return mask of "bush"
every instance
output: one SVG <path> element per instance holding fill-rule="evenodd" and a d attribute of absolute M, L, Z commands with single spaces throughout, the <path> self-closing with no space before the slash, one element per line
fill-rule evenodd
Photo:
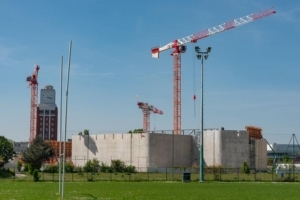
<path fill-rule="evenodd" d="M 24 172 L 28 172 L 29 170 L 29 165 L 28 164 L 24 164 L 24 169 L 23 170 Z"/>
<path fill-rule="evenodd" d="M 101 163 L 100 168 L 100 172 L 108 172 L 109 167 L 106 163 L 102 162 Z"/>
<path fill-rule="evenodd" d="M 78 166 L 76 166 L 75 169 L 76 172 L 81 173 L 82 173 L 82 167 Z"/>
<path fill-rule="evenodd" d="M 111 160 L 111 164 L 110 166 L 103 162 L 102 161 L 100 165 L 99 162 L 95 157 L 93 160 L 91 160 L 87 161 L 83 168 L 83 171 L 86 172 L 98 173 L 99 171 L 101 172 L 116 173 L 121 172 L 130 173 L 136 173 L 136 169 L 135 166 L 129 165 L 130 166 L 126 166 L 124 162 L 120 160 Z M 76 172 L 82 173 L 81 172 L 81 167 L 76 167 Z"/>
<path fill-rule="evenodd" d="M 242 172 L 246 174 L 250 174 L 250 168 L 248 166 L 247 162 L 243 162 L 242 171 Z"/>
<path fill-rule="evenodd" d="M 1 169 L 0 170 L 0 178 L 10 178 L 12 176 L 11 173 L 3 168 Z"/>
<path fill-rule="evenodd" d="M 108 167 L 107 172 L 109 173 L 113 173 L 114 171 L 115 170 L 111 167 Z"/>
<path fill-rule="evenodd" d="M 213 180 L 218 181 L 220 181 L 220 171 L 221 173 L 224 168 L 220 165 L 215 165 L 217 166 L 212 166 L 205 168 L 208 170 L 212 172 L 213 174 Z"/>
<path fill-rule="evenodd" d="M 8 172 L 13 176 L 15 176 L 15 171 L 12 167 L 12 169 L 8 169 Z"/>
<path fill-rule="evenodd" d="M 44 172 L 51 173 L 56 173 L 60 170 L 58 170 L 58 165 L 50 164 L 46 166 L 44 170 Z"/>
<path fill-rule="evenodd" d="M 114 172 L 124 172 L 125 167 L 126 167 L 124 162 L 120 160 L 111 160 L 111 167 L 113 168 Z"/>
<path fill-rule="evenodd" d="M 136 166 L 128 165 L 130 166 L 126 166 L 124 169 L 124 172 L 129 173 L 135 173 L 136 172 L 135 167 Z"/>
<path fill-rule="evenodd" d="M 92 160 L 88 160 L 84 167 L 83 166 L 84 172 L 98 172 L 99 167 L 100 165 L 99 166 L 99 161 L 95 158 Z"/>
<path fill-rule="evenodd" d="M 72 173 L 74 170 L 74 166 L 72 162 L 66 162 L 65 165 L 65 172 Z"/>
<path fill-rule="evenodd" d="M 88 162 L 84 165 L 83 170 L 85 172 L 92 172 L 93 170 L 92 163 L 90 159 L 89 161 L 86 161 Z"/>
<path fill-rule="evenodd" d="M 17 168 L 20 173 L 22 166 L 22 163 L 19 159 L 17 163 Z"/>

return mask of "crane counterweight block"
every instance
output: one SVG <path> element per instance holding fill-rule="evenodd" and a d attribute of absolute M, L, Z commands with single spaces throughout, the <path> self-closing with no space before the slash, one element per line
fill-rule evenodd
<path fill-rule="evenodd" d="M 152 53 L 152 57 L 155 58 L 159 58 L 159 47 L 155 47 L 151 49 Z"/>

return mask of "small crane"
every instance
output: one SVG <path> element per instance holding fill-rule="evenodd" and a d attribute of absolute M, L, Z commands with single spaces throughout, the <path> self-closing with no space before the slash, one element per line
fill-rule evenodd
<path fill-rule="evenodd" d="M 163 114 L 163 111 L 162 111 L 158 109 L 152 105 L 150 105 L 147 103 L 142 102 L 138 102 L 137 104 L 140 109 L 142 109 L 143 113 L 143 131 L 144 133 L 148 133 L 150 130 L 150 115 L 151 111 L 155 114 Z"/>
<path fill-rule="evenodd" d="M 252 14 L 239 18 L 230 21 L 205 30 L 185 37 L 179 39 L 175 39 L 175 40 L 163 46 L 159 47 L 154 47 L 151 49 L 152 57 L 155 58 L 159 58 L 159 53 L 166 50 L 170 49 L 174 49 L 171 54 L 173 57 L 173 124 L 174 134 L 181 134 L 181 54 L 186 52 L 186 44 L 191 43 L 195 43 L 199 40 L 230 29 L 249 23 L 276 13 L 276 11 L 272 8 L 261 12 Z"/>
<path fill-rule="evenodd" d="M 35 65 L 35 68 L 32 74 L 32 75 L 27 77 L 26 80 L 28 83 L 29 87 L 31 87 L 31 98 L 30 121 L 30 133 L 29 142 L 33 142 L 31 141 L 36 137 L 37 131 L 37 113 L 38 95 L 38 72 L 41 66 Z"/>

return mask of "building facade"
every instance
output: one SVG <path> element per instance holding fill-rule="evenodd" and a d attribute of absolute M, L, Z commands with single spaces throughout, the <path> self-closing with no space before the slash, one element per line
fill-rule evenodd
<path fill-rule="evenodd" d="M 206 166 L 220 166 L 234 168 L 242 168 L 243 162 L 247 162 L 248 166 L 252 169 L 261 170 L 267 170 L 267 145 L 266 140 L 262 138 L 260 139 L 250 138 L 248 131 L 244 130 L 226 130 L 223 128 L 219 129 L 204 130 L 204 161 Z"/>
<path fill-rule="evenodd" d="M 199 164 L 199 140 L 191 135 L 160 134 L 156 133 L 139 133 L 135 134 L 111 134 L 89 135 L 72 135 L 72 161 L 77 166 L 83 166 L 89 160 L 94 158 L 109 165 L 112 160 L 120 159 L 127 165 L 134 165 L 138 171 L 163 171 L 167 168 L 176 167 L 184 167 L 189 168 Z M 263 171 L 267 170 L 267 153 L 266 140 L 262 138 L 249 140 L 249 133 L 245 130 L 240 131 L 219 129 L 204 130 L 204 166 L 221 166 L 225 168 L 242 168 L 243 162 L 247 162 L 249 168 Z"/>
<path fill-rule="evenodd" d="M 122 160 L 127 166 L 132 165 L 136 167 L 137 171 L 141 172 L 146 171 L 165 171 L 167 167 L 179 166 L 182 167 L 191 167 L 195 159 L 199 158 L 199 152 L 192 135 L 175 135 L 167 134 L 145 133 L 138 133 L 134 134 L 110 134 L 88 135 L 72 135 L 72 161 L 75 166 L 84 166 L 87 161 L 95 158 L 104 163 L 110 165 L 112 160 Z"/>
<path fill-rule="evenodd" d="M 55 90 L 52 85 L 48 85 L 41 89 L 40 96 L 40 104 L 38 105 L 37 114 L 37 130 L 36 136 L 40 136 L 45 140 L 57 140 L 57 136 L 58 128 L 57 130 L 58 120 L 58 111 L 57 107 L 55 103 Z"/>
<path fill-rule="evenodd" d="M 27 141 L 22 141 L 20 142 L 14 142 L 14 150 L 18 156 L 19 155 L 22 154 L 29 146 L 29 142 Z"/>
<path fill-rule="evenodd" d="M 276 153 L 276 157 L 277 161 L 282 162 L 283 162 L 283 160 L 284 156 L 288 156 L 291 159 L 295 158 L 294 159 L 295 162 L 300 163 L 300 146 L 297 142 L 297 144 L 280 144 L 275 143 L 271 144 L 269 145 L 271 146 L 267 146 L 267 157 L 270 159 L 274 159 Z"/>
<path fill-rule="evenodd" d="M 54 151 L 55 156 L 46 161 L 47 164 L 58 164 L 59 162 L 59 149 L 61 146 L 61 158 L 64 158 L 62 157 L 64 150 L 64 142 L 57 141 L 51 140 L 46 140 L 45 142 L 51 145 Z M 66 142 L 66 146 L 65 151 L 66 155 L 65 157 L 66 161 L 71 161 L 72 145 L 72 141 L 70 140 Z"/>

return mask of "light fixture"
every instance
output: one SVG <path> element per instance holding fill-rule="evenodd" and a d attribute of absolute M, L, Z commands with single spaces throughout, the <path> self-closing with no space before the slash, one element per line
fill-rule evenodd
<path fill-rule="evenodd" d="M 207 52 L 209 53 L 211 51 L 211 47 L 207 47 Z"/>
<path fill-rule="evenodd" d="M 195 47 L 195 52 L 199 53 L 200 51 L 200 47 L 198 46 Z"/>

